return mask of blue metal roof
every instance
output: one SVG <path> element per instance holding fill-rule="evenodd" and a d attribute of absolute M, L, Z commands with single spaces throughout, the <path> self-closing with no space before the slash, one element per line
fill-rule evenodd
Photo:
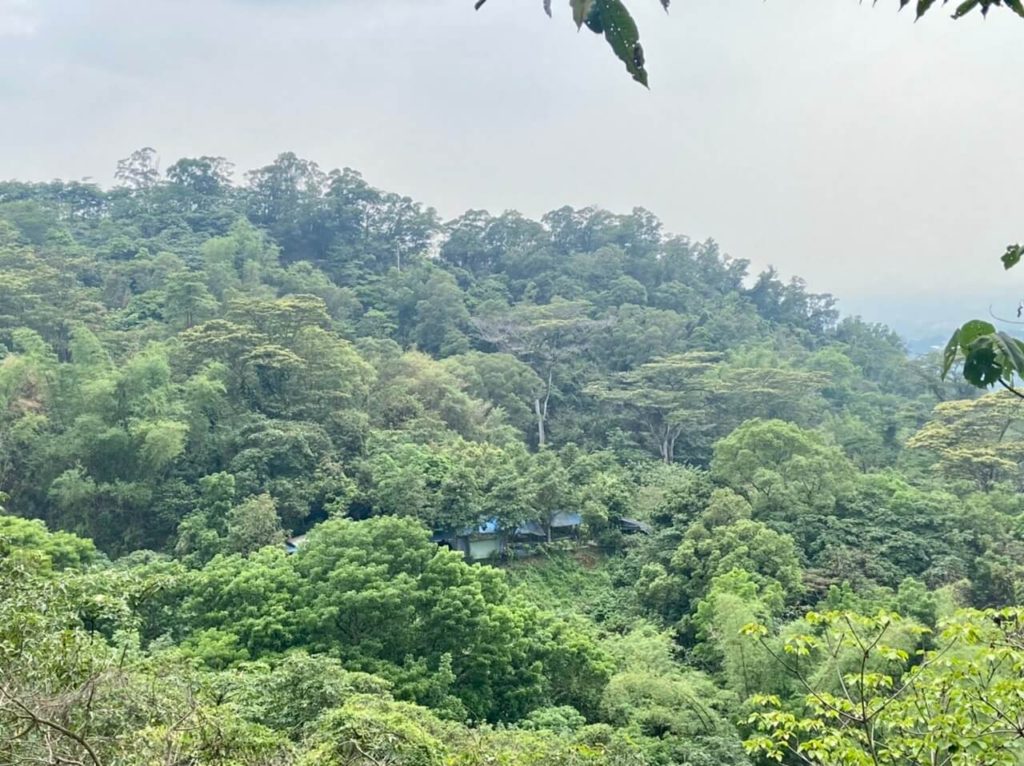
<path fill-rule="evenodd" d="M 494 534 L 498 532 L 499 526 L 497 519 L 490 519 L 477 526 L 477 533 L 482 534 Z"/>
<path fill-rule="evenodd" d="M 464 537 L 480 534 L 481 535 L 497 534 L 499 530 L 499 523 L 497 519 L 493 518 L 485 521 L 474 527 L 467 527 L 458 531 L 457 536 Z"/>

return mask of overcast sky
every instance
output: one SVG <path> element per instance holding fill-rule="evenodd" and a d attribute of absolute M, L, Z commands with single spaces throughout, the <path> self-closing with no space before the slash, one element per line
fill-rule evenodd
<path fill-rule="evenodd" d="M 1003 306 L 1019 290 L 1021 277 L 1002 275 L 996 258 L 1008 242 L 1024 238 L 1024 221 L 1018 214 L 1024 177 L 1024 22 L 1002 9 L 953 23 L 946 8 L 915 24 L 909 10 L 896 14 L 897 1 L 811 0 L 677 0 L 667 17 L 656 0 L 633 0 L 651 72 L 651 91 L 634 84 L 596 35 L 574 32 L 566 0 L 554 0 L 555 19 L 543 16 L 540 0 L 491 0 L 477 13 L 469 0 L 0 0 L 0 176 L 37 179 L 90 177 L 108 183 L 117 159 L 146 144 L 158 149 L 165 165 L 184 155 L 225 155 L 244 171 L 289 149 L 328 168 L 353 166 L 379 187 L 412 195 L 450 217 L 468 208 L 517 209 L 534 216 L 564 204 L 596 204 L 624 212 L 639 204 L 658 214 L 671 232 L 714 238 L 732 255 L 803 276 L 815 290 L 834 292 L 848 309 L 891 319 L 896 304 L 936 315 L 960 292 Z"/>

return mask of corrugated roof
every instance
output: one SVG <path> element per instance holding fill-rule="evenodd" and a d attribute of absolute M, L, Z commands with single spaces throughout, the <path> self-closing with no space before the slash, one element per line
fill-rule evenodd
<path fill-rule="evenodd" d="M 653 531 L 651 526 L 644 522 L 630 518 L 620 518 L 619 520 L 620 526 L 630 529 L 634 529 L 649 535 Z"/>
<path fill-rule="evenodd" d="M 551 528 L 563 528 L 580 526 L 582 522 L 581 514 L 569 512 L 557 512 L 552 518 L 550 524 Z"/>
<path fill-rule="evenodd" d="M 517 535 L 525 535 L 542 537 L 546 537 L 546 533 L 541 524 L 536 521 L 529 521 L 517 527 L 516 532 Z"/>

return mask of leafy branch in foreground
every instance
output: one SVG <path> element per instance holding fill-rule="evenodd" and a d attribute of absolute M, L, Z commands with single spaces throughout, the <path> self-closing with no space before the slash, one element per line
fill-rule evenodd
<path fill-rule="evenodd" d="M 974 319 L 967 322 L 954 332 L 944 351 L 942 377 L 946 377 L 957 361 L 963 361 L 962 374 L 969 383 L 979 388 L 989 388 L 999 385 L 1024 400 L 1024 393 L 1014 385 L 1015 377 L 1024 380 L 1024 342 L 996 329 L 992 323 L 984 320 Z M 1016 243 L 1008 246 L 1001 259 L 1005 269 L 1009 270 L 1018 264 L 1024 255 L 1024 246 Z M 1018 309 L 1018 317 L 1024 307 L 1022 303 L 1022 309 Z"/>
<path fill-rule="evenodd" d="M 579 30 L 585 25 L 596 34 L 603 34 L 614 53 L 624 64 L 632 78 L 645 86 L 649 86 L 643 49 L 639 39 L 638 27 L 622 0 L 569 0 L 575 24 Z M 952 18 L 960 18 L 977 9 L 985 16 L 994 5 L 1008 8 L 1024 19 L 1024 0 L 963 0 L 956 7 Z M 936 0 L 916 0 L 916 19 L 920 18 L 936 5 Z M 552 0 L 543 0 L 543 10 L 552 17 Z M 911 4 L 912 0 L 899 0 L 900 10 Z M 487 0 L 476 0 L 475 9 L 479 9 L 486 4 Z M 671 0 L 659 0 L 664 9 L 668 11 Z M 942 5 L 946 6 L 950 0 L 943 0 Z"/>
<path fill-rule="evenodd" d="M 856 765 L 870 766 L 893 765 L 991 766 L 1020 763 L 1024 733 L 1024 648 L 1020 609 L 959 612 L 933 639 L 927 629 L 887 612 L 868 617 L 847 612 L 809 613 L 805 619 L 807 633 L 789 636 L 779 647 L 762 625 L 744 628 L 796 681 L 804 692 L 802 706 L 785 707 L 777 695 L 757 695 L 750 700 L 756 708 L 748 720 L 756 732 L 745 742 L 748 751 L 771 760 L 819 766 Z"/>

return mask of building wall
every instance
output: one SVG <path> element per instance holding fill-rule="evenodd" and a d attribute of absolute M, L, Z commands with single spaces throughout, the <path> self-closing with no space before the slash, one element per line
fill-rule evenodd
<path fill-rule="evenodd" d="M 497 539 L 481 539 L 469 541 L 469 549 L 467 558 L 474 560 L 481 560 L 489 558 L 493 555 L 498 555 L 501 550 L 501 542 Z"/>

